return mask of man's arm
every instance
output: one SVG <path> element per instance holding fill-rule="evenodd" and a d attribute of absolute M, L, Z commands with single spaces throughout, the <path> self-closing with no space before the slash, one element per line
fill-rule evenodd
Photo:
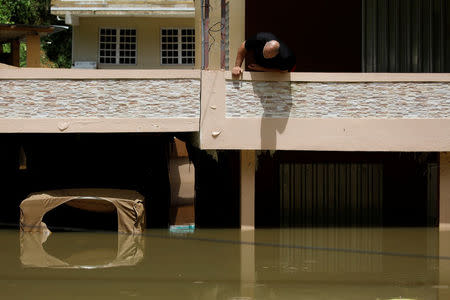
<path fill-rule="evenodd" d="M 239 76 L 243 71 L 241 67 L 246 55 L 247 51 L 245 47 L 245 43 L 247 43 L 244 41 L 239 48 L 237 54 L 235 65 L 232 70 L 232 75 L 237 76 Z"/>

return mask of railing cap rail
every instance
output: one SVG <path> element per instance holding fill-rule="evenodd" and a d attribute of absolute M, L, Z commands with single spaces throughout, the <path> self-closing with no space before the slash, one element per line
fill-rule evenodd
<path fill-rule="evenodd" d="M 227 71 L 225 73 L 225 80 L 232 80 L 257 81 L 284 81 L 307 82 L 450 82 L 450 73 L 303 73 L 299 72 L 291 73 L 274 73 L 252 72 L 245 72 L 238 78 L 232 76 L 231 72 Z"/>
<path fill-rule="evenodd" d="M 124 79 L 200 79 L 200 70 L 169 69 L 171 70 L 145 69 L 122 70 L 114 69 L 62 69 L 40 68 L 19 68 L 15 69 L 0 69 L 0 80 L 8 80 L 15 79 L 19 80 L 42 79 L 68 80 L 73 79 L 81 80 Z"/>

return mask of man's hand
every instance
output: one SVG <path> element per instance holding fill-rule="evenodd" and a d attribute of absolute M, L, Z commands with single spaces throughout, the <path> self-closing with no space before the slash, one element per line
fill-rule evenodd
<path fill-rule="evenodd" d="M 232 75 L 234 76 L 238 76 L 242 74 L 243 72 L 242 68 L 238 66 L 234 66 L 236 67 L 233 67 L 232 71 Z"/>
<path fill-rule="evenodd" d="M 249 64 L 248 67 L 250 70 L 257 71 L 264 71 L 267 70 L 263 67 L 257 64 Z"/>

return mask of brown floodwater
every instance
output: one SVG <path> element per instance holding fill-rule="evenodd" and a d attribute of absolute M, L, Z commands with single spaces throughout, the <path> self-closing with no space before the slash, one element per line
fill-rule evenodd
<path fill-rule="evenodd" d="M 0 229 L 0 299 L 162 299 L 359 299 L 450 299 L 450 232 L 431 228 L 303 228 L 299 229 L 258 229 L 253 232 L 226 229 L 208 230 L 199 229 L 192 233 L 172 233 L 167 230 L 147 230 L 143 236 L 131 236 L 108 232 L 55 232 L 47 237 L 37 233 L 20 234 L 18 230 Z"/>

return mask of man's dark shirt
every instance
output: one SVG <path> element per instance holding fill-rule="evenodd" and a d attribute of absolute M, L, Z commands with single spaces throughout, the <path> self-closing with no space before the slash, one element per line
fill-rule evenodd
<path fill-rule="evenodd" d="M 276 36 L 271 33 L 265 32 L 261 32 L 246 40 L 245 47 L 247 51 L 253 51 L 255 60 L 257 64 L 263 67 L 290 71 L 294 67 L 296 63 L 296 59 L 294 53 L 282 42 L 277 39 Z M 266 43 L 271 40 L 275 40 L 280 43 L 280 47 L 278 55 L 270 59 L 264 58 L 263 53 L 263 49 Z"/>

